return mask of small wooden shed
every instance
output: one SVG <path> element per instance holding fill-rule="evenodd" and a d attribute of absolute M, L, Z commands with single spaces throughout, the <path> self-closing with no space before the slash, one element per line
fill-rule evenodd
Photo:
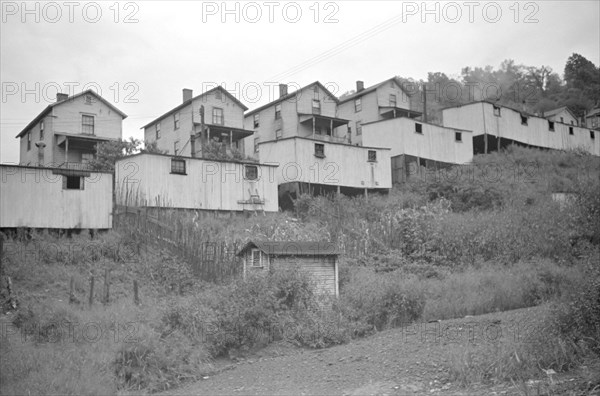
<path fill-rule="evenodd" d="M 245 279 L 247 273 L 267 273 L 282 268 L 298 267 L 311 275 L 315 281 L 318 293 L 338 296 L 339 292 L 338 279 L 338 262 L 339 252 L 333 243 L 325 242 L 296 242 L 250 241 L 239 251 L 238 256 L 243 257 L 243 274 Z"/>

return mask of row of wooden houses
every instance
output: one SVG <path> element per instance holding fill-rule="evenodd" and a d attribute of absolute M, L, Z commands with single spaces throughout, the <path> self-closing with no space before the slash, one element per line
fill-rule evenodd
<path fill-rule="evenodd" d="M 352 195 L 388 191 L 394 183 L 402 182 L 417 169 L 470 163 L 474 154 L 491 152 L 513 144 L 552 149 L 580 149 L 600 156 L 598 111 L 589 112 L 585 127 L 565 107 L 539 116 L 485 101 L 443 109 L 443 125 L 426 123 L 397 78 L 392 78 L 366 88 L 360 80 L 353 94 L 338 98 L 318 81 L 292 92 L 282 83 L 277 99 L 251 111 L 228 91 L 219 86 L 195 96 L 190 88 L 182 90 L 182 102 L 142 127 L 146 143 L 154 145 L 165 154 L 140 153 L 117 161 L 114 173 L 92 171 L 88 164 L 94 157 L 96 144 L 122 138 L 122 121 L 128 116 L 91 90 L 69 97 L 61 94 L 20 132 L 20 165 L 2 165 L 1 228 L 14 227 L 55 228 L 111 228 L 113 207 L 119 205 L 196 210 L 240 212 L 251 211 L 274 212 L 289 204 L 303 192 L 316 194 L 337 193 Z M 222 151 L 222 159 L 208 159 L 207 150 L 216 146 Z"/>

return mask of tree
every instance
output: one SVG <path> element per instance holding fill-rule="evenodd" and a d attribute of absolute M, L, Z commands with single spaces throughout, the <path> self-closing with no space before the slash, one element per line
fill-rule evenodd
<path fill-rule="evenodd" d="M 114 166 L 117 160 L 122 158 L 139 152 L 160 153 L 165 153 L 165 152 L 157 148 L 156 142 L 151 143 L 146 145 L 146 148 L 142 149 L 141 148 L 142 141 L 134 138 L 130 136 L 129 140 L 117 140 L 98 143 L 96 146 L 96 154 L 94 159 L 90 163 L 91 168 L 95 170 L 114 171 Z"/>

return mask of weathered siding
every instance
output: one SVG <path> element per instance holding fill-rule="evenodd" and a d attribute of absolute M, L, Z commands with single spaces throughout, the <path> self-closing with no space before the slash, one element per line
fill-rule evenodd
<path fill-rule="evenodd" d="M 112 173 L 89 172 L 90 176 L 84 178 L 84 188 L 80 190 L 71 190 L 63 189 L 63 175 L 55 173 L 61 171 L 55 169 L 0 165 L 1 177 L 0 202 L 0 227 L 54 228 L 65 229 L 107 229 L 112 227 Z"/>
<path fill-rule="evenodd" d="M 590 129 L 555 122 L 554 131 L 549 131 L 548 119 L 532 116 L 528 116 L 527 125 L 521 125 L 521 114 L 517 111 L 502 106 L 500 116 L 494 115 L 493 104 L 480 102 L 443 110 L 443 122 L 445 127 L 473 130 L 473 136 L 482 136 L 486 133 L 498 139 L 507 139 L 533 146 L 553 149 L 566 150 L 579 148 L 596 155 L 600 155 L 600 138 L 591 139 Z M 574 134 L 568 133 L 571 127 Z M 490 151 L 496 147 L 489 147 Z"/>
<path fill-rule="evenodd" d="M 332 143 L 304 138 L 291 138 L 259 144 L 262 163 L 279 165 L 275 172 L 277 184 L 294 182 L 313 183 L 344 187 L 379 189 L 391 189 L 391 177 L 390 150 L 385 148 L 373 148 Z M 324 144 L 325 158 L 320 158 L 315 156 L 315 144 Z M 376 150 L 377 162 L 368 162 L 368 150 Z"/>
<path fill-rule="evenodd" d="M 82 95 L 73 99 L 70 98 L 53 107 L 53 133 L 82 134 L 82 115 L 94 115 L 94 136 L 112 139 L 120 139 L 122 135 L 122 117 L 112 109 L 99 99 L 92 95 L 92 99 L 91 104 L 87 104 L 85 100 L 86 95 Z"/>
<path fill-rule="evenodd" d="M 177 140 L 179 149 L 178 155 L 187 156 L 191 156 L 191 146 L 189 142 L 193 130 L 192 115 L 192 106 L 188 105 L 148 126 L 144 130 L 144 138 L 147 143 L 152 143 L 156 141 L 157 148 L 169 154 L 174 155 L 174 144 Z M 174 116 L 175 113 L 179 113 L 179 119 L 180 123 L 179 128 L 175 129 Z M 161 125 L 160 138 L 156 140 L 156 125 L 159 121 Z"/>
<path fill-rule="evenodd" d="M 559 122 L 570 125 L 579 125 L 579 123 L 577 119 L 572 116 L 570 112 L 564 109 L 562 111 L 554 115 L 547 117 L 547 119 L 552 121 Z"/>
<path fill-rule="evenodd" d="M 236 211 L 253 210 L 278 211 L 277 186 L 274 175 L 274 167 L 257 164 L 204 160 L 196 158 L 182 158 L 186 163 L 186 175 L 171 173 L 171 157 L 164 155 L 142 154 L 122 159 L 116 163 L 116 177 L 117 203 L 123 205 L 160 206 L 175 208 Z M 254 182 L 244 179 L 244 169 L 246 165 L 257 166 L 259 178 Z M 265 201 L 264 205 L 243 204 L 237 201 L 248 201 L 257 190 L 261 199 Z"/>
<path fill-rule="evenodd" d="M 404 154 L 436 161 L 457 164 L 461 164 L 471 162 L 473 157 L 472 133 L 469 131 L 457 130 L 424 123 L 407 118 L 395 118 L 368 124 L 363 126 L 363 143 L 368 146 L 384 144 L 391 149 L 389 156 L 393 157 Z M 422 133 L 415 133 L 415 124 L 421 124 Z M 462 141 L 456 141 L 455 132 L 461 132 Z"/>
<path fill-rule="evenodd" d="M 335 257 L 331 256 L 273 256 L 270 261 L 271 263 L 271 270 L 299 268 L 309 274 L 315 283 L 317 289 L 317 293 L 322 294 L 326 293 L 333 296 L 337 295 L 336 289 L 337 276 L 336 272 Z"/>

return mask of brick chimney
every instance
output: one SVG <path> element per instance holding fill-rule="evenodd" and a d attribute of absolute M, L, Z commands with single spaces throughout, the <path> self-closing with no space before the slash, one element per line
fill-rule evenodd
<path fill-rule="evenodd" d="M 288 94 L 288 85 L 286 84 L 279 84 L 279 96 L 280 98 Z"/>
<path fill-rule="evenodd" d="M 364 82 L 359 80 L 360 81 L 356 81 L 356 92 L 360 92 L 360 91 L 364 90 Z"/>
<path fill-rule="evenodd" d="M 193 91 L 190 89 L 185 88 L 182 90 L 183 96 L 183 102 L 185 102 L 192 99 L 193 95 Z"/>
<path fill-rule="evenodd" d="M 56 100 L 57 103 L 66 100 L 68 98 L 68 94 L 61 93 L 57 93 Z"/>

